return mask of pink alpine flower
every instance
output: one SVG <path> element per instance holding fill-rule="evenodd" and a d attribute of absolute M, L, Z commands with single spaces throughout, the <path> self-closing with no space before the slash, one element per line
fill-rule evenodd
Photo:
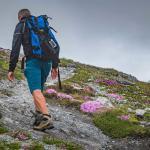
<path fill-rule="evenodd" d="M 86 101 L 91 101 L 93 99 L 89 96 L 83 96 L 83 99 Z"/>
<path fill-rule="evenodd" d="M 72 100 L 74 98 L 72 96 L 64 93 L 57 93 L 57 98 L 62 99 L 60 100 L 65 99 Z"/>
<path fill-rule="evenodd" d="M 122 100 L 123 100 L 124 97 L 120 95 L 114 93 L 108 94 L 105 95 L 111 98 L 113 98 L 119 101 Z"/>
<path fill-rule="evenodd" d="M 108 85 L 117 85 L 119 83 L 115 80 L 105 80 L 104 82 Z"/>
<path fill-rule="evenodd" d="M 93 82 L 98 83 L 103 82 L 103 80 L 99 79 L 97 79 Z"/>
<path fill-rule="evenodd" d="M 107 85 L 117 85 L 119 83 L 115 80 L 111 80 L 101 79 L 97 79 L 96 78 L 95 83 L 105 83 Z"/>
<path fill-rule="evenodd" d="M 130 116 L 131 115 L 122 115 L 117 117 L 120 119 L 123 120 L 129 120 Z"/>
<path fill-rule="evenodd" d="M 21 141 L 28 140 L 29 138 L 25 133 L 21 132 L 20 131 L 16 137 L 17 138 Z"/>
<path fill-rule="evenodd" d="M 80 110 L 84 112 L 88 112 L 92 113 L 97 111 L 99 109 L 103 107 L 103 105 L 98 101 L 89 101 L 82 103 L 80 106 Z"/>
<path fill-rule="evenodd" d="M 57 91 L 53 89 L 48 89 L 47 88 L 46 93 L 51 94 L 57 94 Z"/>

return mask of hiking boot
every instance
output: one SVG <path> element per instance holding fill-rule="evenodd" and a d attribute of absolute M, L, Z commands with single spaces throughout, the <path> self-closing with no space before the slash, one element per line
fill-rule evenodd
<path fill-rule="evenodd" d="M 43 131 L 47 129 L 51 129 L 54 128 L 52 119 L 51 115 L 42 114 L 42 117 L 41 115 L 37 117 L 37 121 L 36 119 L 35 122 L 33 126 L 33 129 L 36 130 Z"/>
<path fill-rule="evenodd" d="M 42 120 L 43 116 L 43 114 L 41 112 L 37 111 L 34 113 L 33 111 L 32 113 L 35 118 L 35 120 L 33 124 L 33 126 L 38 125 L 41 120 Z"/>

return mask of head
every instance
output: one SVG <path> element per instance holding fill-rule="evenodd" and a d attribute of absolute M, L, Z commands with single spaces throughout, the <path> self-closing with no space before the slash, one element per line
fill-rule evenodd
<path fill-rule="evenodd" d="M 21 9 L 18 13 L 18 17 L 19 21 L 24 17 L 28 17 L 32 14 L 31 13 L 28 9 Z"/>

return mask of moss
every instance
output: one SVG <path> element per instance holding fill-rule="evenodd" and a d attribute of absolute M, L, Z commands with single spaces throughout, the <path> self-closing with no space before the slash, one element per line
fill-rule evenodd
<path fill-rule="evenodd" d="M 81 146 L 72 142 L 61 140 L 63 139 L 58 139 L 53 137 L 47 136 L 46 135 L 43 139 L 43 142 L 50 145 L 56 145 L 58 147 L 68 150 L 82 150 Z"/>
<path fill-rule="evenodd" d="M 150 133 L 149 128 L 145 128 L 128 121 L 120 120 L 117 116 L 121 115 L 123 113 L 119 111 L 114 110 L 116 111 L 112 111 L 101 114 L 96 114 L 93 119 L 94 124 L 104 132 L 104 134 L 105 134 L 114 138 L 121 138 L 129 136 L 150 136 Z"/>
<path fill-rule="evenodd" d="M 150 122 L 150 113 L 148 112 L 144 114 L 144 120 L 148 122 Z"/>
<path fill-rule="evenodd" d="M 2 134 L 8 132 L 8 130 L 0 121 L 0 134 Z"/>
<path fill-rule="evenodd" d="M 19 150 L 21 148 L 20 143 L 14 142 L 16 143 L 9 143 L 4 141 L 0 141 L 0 149 L 3 150 L 8 150 L 6 149 L 11 150 Z"/>
<path fill-rule="evenodd" d="M 137 82 L 136 84 L 140 87 L 145 95 L 150 96 L 150 83 L 142 82 Z"/>
<path fill-rule="evenodd" d="M 43 150 L 44 148 L 43 144 L 42 144 L 38 142 L 35 141 L 30 145 L 29 150 Z"/>
<path fill-rule="evenodd" d="M 135 114 L 131 115 L 130 116 L 129 122 L 133 123 L 134 124 L 139 124 L 139 120 L 136 118 Z"/>

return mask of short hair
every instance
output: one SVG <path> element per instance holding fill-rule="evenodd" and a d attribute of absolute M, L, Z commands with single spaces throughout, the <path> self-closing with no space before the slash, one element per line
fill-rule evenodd
<path fill-rule="evenodd" d="M 18 16 L 18 17 L 22 16 L 23 17 L 29 17 L 31 14 L 30 10 L 26 9 L 21 9 L 20 11 L 19 9 Z"/>

